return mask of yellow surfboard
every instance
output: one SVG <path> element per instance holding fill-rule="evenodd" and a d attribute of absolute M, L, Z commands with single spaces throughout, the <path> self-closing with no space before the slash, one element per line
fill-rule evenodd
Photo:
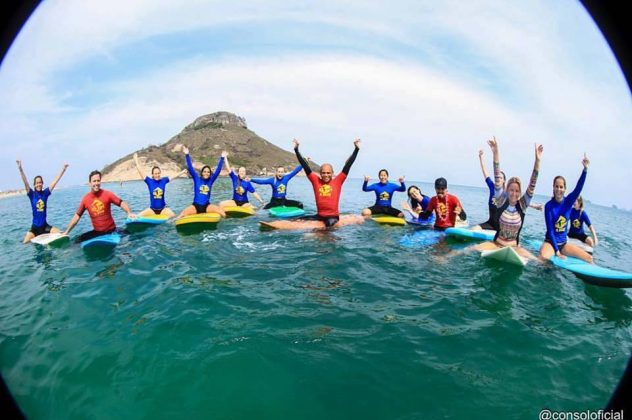
<path fill-rule="evenodd" d="M 212 225 L 216 225 L 220 221 L 221 217 L 218 213 L 201 213 L 182 217 L 174 222 L 176 227 L 197 226 Z"/>
<path fill-rule="evenodd" d="M 226 214 L 226 218 L 241 218 L 251 216 L 255 214 L 255 210 L 251 207 L 237 206 L 228 206 L 223 208 Z"/>
<path fill-rule="evenodd" d="M 380 224 L 394 226 L 405 226 L 406 222 L 404 218 L 397 217 L 391 216 L 375 216 L 371 219 Z"/>

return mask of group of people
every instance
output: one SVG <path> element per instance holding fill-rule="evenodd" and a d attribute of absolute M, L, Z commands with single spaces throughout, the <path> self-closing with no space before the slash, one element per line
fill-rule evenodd
<path fill-rule="evenodd" d="M 368 185 L 370 177 L 364 176 L 363 191 L 376 193 L 376 204 L 362 210 L 361 215 L 340 215 L 339 204 L 343 185 L 359 152 L 361 139 L 354 139 L 354 150 L 339 173 L 335 174 L 332 164 L 321 164 L 319 175 L 315 173 L 299 151 L 300 141 L 293 139 L 293 148 L 299 164 L 294 170 L 286 174 L 283 167 L 277 168 L 275 175 L 267 178 L 248 178 L 244 166 L 235 170 L 230 165 L 227 152 L 223 151 L 214 170 L 206 164 L 196 173 L 187 147 L 182 147 L 187 167 L 173 178 L 188 172 L 193 181 L 194 195 L 192 204 L 181 211 L 177 218 L 195 214 L 214 212 L 225 218 L 225 209 L 230 206 L 253 207 L 248 198 L 250 192 L 266 209 L 279 206 L 304 208 L 301 202 L 287 198 L 288 182 L 303 169 L 312 186 L 317 210 L 315 215 L 293 220 L 281 220 L 274 222 L 274 227 L 282 229 L 328 228 L 360 223 L 372 215 L 385 215 L 404 218 L 404 210 L 415 220 L 426 220 L 434 216 L 434 228 L 442 230 L 455 226 L 458 220 L 465 221 L 467 216 L 458 198 L 448 192 L 446 179 L 442 177 L 435 179 L 435 196 L 424 195 L 419 187 L 414 185 L 406 189 L 404 177 L 399 178 L 399 184 L 389 182 L 389 172 L 382 168 L 378 174 L 379 182 Z M 483 162 L 483 151 L 478 152 L 481 168 L 490 192 L 488 202 L 489 217 L 487 221 L 472 228 L 493 230 L 495 234 L 493 241 L 477 244 L 474 249 L 485 250 L 513 246 L 519 254 L 530 259 L 537 258 L 520 245 L 520 234 L 528 207 L 543 208 L 531 203 L 537 181 L 543 149 L 542 145 L 536 145 L 534 166 L 526 191 L 522 194 L 522 184 L 518 176 L 507 179 L 500 167 L 498 141 L 493 137 L 488 143 L 493 155 L 494 181 L 490 178 Z M 544 207 L 547 232 L 539 253 L 541 258 L 572 256 L 592 262 L 592 256 L 582 249 L 568 242 L 567 237 L 575 237 L 591 246 L 596 246 L 598 242 L 596 232 L 583 208 L 583 201 L 580 194 L 585 181 L 589 161 L 585 155 L 582 161 L 583 170 L 575 189 L 566 196 L 566 180 L 558 175 L 553 182 L 553 197 Z M 137 218 L 126 203 L 113 193 L 101 188 L 101 172 L 94 170 L 89 175 L 90 191 L 85 195 L 63 234 L 69 234 L 87 209 L 94 229 L 79 236 L 78 241 L 113 232 L 116 228 L 110 209 L 112 204 L 121 207 L 131 219 Z M 67 163 L 48 188 L 44 189 L 42 176 L 36 176 L 31 190 L 19 159 L 17 164 L 31 203 L 33 215 L 32 225 L 24 239 L 25 244 L 39 234 L 61 231 L 47 224 L 46 217 L 47 199 L 68 167 Z M 175 218 L 175 214 L 165 203 L 165 189 L 170 177 L 162 177 L 160 167 L 153 166 L 150 177 L 145 175 L 135 153 L 134 161 L 140 177 L 149 186 L 150 206 L 139 213 L 140 216 L 159 215 Z M 217 205 L 211 204 L 212 187 L 225 164 L 232 182 L 232 199 L 223 201 Z M 270 185 L 272 192 L 271 200 L 266 204 L 255 190 L 253 184 Z M 408 201 L 402 203 L 402 211 L 392 206 L 393 193 L 407 191 Z M 591 238 L 583 230 L 584 222 L 590 228 Z"/>

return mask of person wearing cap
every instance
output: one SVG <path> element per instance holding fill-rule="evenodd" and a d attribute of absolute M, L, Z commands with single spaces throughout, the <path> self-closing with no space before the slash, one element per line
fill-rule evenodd
<path fill-rule="evenodd" d="M 456 222 L 457 216 L 462 220 L 466 220 L 467 216 L 457 196 L 447 193 L 447 180 L 442 177 L 435 179 L 435 186 L 436 196 L 432 197 L 425 211 L 418 216 L 423 219 L 429 217 L 434 210 L 436 216 L 434 228 L 440 230 L 444 230 L 450 227 L 454 227 Z"/>

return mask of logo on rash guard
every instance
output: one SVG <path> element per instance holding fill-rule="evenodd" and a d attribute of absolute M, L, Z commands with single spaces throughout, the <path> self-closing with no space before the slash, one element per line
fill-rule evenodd
<path fill-rule="evenodd" d="M 329 184 L 325 184 L 319 187 L 319 195 L 322 197 L 330 197 L 332 194 L 332 188 Z"/>
<path fill-rule="evenodd" d="M 153 194 L 153 198 L 156 199 L 162 199 L 164 193 L 162 189 L 158 187 L 159 188 L 154 189 Z"/>
<path fill-rule="evenodd" d="M 573 227 L 575 228 L 579 228 L 581 225 L 580 221 L 578 220 L 580 219 L 574 219 L 572 222 Z"/>
<path fill-rule="evenodd" d="M 200 194 L 207 195 L 209 194 L 209 187 L 206 185 L 201 185 L 199 189 Z"/>
<path fill-rule="evenodd" d="M 245 191 L 243 187 L 242 186 L 238 186 L 235 190 L 235 192 L 239 195 L 243 195 Z"/>
<path fill-rule="evenodd" d="M 381 200 L 385 200 L 383 201 L 389 200 L 390 196 L 388 192 L 382 192 L 379 197 L 380 199 Z"/>
<path fill-rule="evenodd" d="M 45 208 L 45 204 L 43 200 L 41 199 L 39 199 L 36 204 L 36 208 L 38 212 L 43 212 Z"/>
<path fill-rule="evenodd" d="M 104 205 L 100 200 L 96 199 L 92 202 L 91 209 L 91 214 L 94 216 L 99 216 L 105 213 L 105 207 Z"/>
<path fill-rule="evenodd" d="M 285 186 L 286 185 L 282 184 L 277 187 L 277 193 L 281 194 L 285 193 Z"/>
<path fill-rule="evenodd" d="M 555 224 L 555 228 L 556 232 L 564 232 L 566 228 L 567 222 L 567 220 L 562 216 L 560 216 Z"/>
<path fill-rule="evenodd" d="M 445 203 L 438 203 L 437 208 L 438 213 L 441 218 L 445 217 L 447 214 L 447 207 Z"/>

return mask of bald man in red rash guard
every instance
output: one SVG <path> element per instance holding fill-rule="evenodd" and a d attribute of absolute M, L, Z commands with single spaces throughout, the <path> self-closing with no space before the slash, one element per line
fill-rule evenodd
<path fill-rule="evenodd" d="M 80 205 L 65 231 L 62 233 L 67 234 L 73 229 L 80 219 L 86 209 L 88 210 L 93 226 L 93 230 L 84 233 L 75 240 L 78 242 L 82 242 L 95 237 L 113 232 L 117 229 L 111 214 L 111 204 L 121 207 L 127 214 L 131 218 L 135 218 L 127 203 L 110 191 L 101 189 L 101 172 L 97 171 L 92 171 L 89 176 L 89 181 L 91 190 L 82 198 Z"/>

